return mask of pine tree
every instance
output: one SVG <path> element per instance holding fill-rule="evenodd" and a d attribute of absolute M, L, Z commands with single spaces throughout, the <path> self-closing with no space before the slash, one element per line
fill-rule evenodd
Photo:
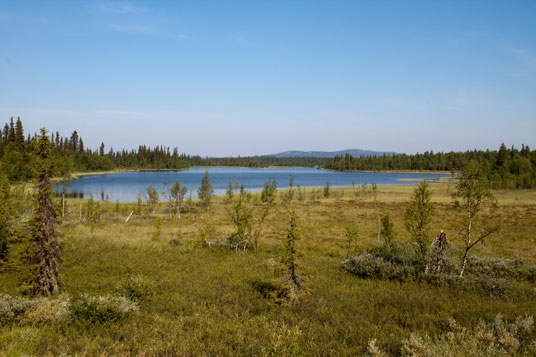
<path fill-rule="evenodd" d="M 15 142 L 15 128 L 13 118 L 12 116 L 11 118 L 9 127 L 8 142 L 13 143 Z"/>
<path fill-rule="evenodd" d="M 25 143 L 24 132 L 22 124 L 22 123 L 19 116 L 16 121 L 15 134 L 15 143 L 19 152 L 24 152 Z"/>
<path fill-rule="evenodd" d="M 34 197 L 33 215 L 30 221 L 30 230 L 32 242 L 32 256 L 31 261 L 34 269 L 33 276 L 31 280 L 32 292 L 37 295 L 49 296 L 58 294 L 60 289 L 59 265 L 61 261 L 61 247 L 58 241 L 58 234 L 57 230 L 58 220 L 58 210 L 56 205 L 53 200 L 53 193 L 50 179 L 53 175 L 53 171 L 50 158 L 51 154 L 50 142 L 45 128 L 42 128 L 37 143 L 37 154 L 35 171 L 37 191 Z"/>

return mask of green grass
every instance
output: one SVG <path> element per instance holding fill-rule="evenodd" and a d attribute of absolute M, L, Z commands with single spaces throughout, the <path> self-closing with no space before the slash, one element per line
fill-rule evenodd
<path fill-rule="evenodd" d="M 409 186 L 380 186 L 376 201 L 371 197 L 355 199 L 351 188 L 331 188 L 336 193 L 344 192 L 342 198 L 321 199 L 320 203 L 310 203 L 309 188 L 305 203 L 275 204 L 265 223 L 259 252 L 243 252 L 195 247 L 197 232 L 206 224 L 214 225 L 216 230 L 212 239 L 226 239 L 233 231 L 222 196 L 216 198 L 211 210 L 204 215 L 183 213 L 182 219 L 168 219 L 162 203 L 158 215 L 163 219 L 161 239 L 153 241 L 154 217 L 134 215 L 129 223 L 123 222 L 136 204 L 121 204 L 117 213 L 113 202 L 103 204 L 103 222 L 92 229 L 78 215 L 80 200 L 68 200 L 69 213 L 61 227 L 64 241 L 63 290 L 72 296 L 87 293 L 94 295 L 112 294 L 130 274 L 142 275 L 152 282 L 156 293 L 151 299 L 141 302 L 139 311 L 121 322 L 102 324 L 73 320 L 38 325 L 16 324 L 0 327 L 0 355 L 139 355 L 353 355 L 365 353 L 368 341 L 374 337 L 384 350 L 397 354 L 403 339 L 416 332 L 437 336 L 445 330 L 448 318 L 453 317 L 463 326 L 473 326 L 481 319 L 492 320 L 499 311 L 508 320 L 524 314 L 536 315 L 536 294 L 516 294 L 505 297 L 492 297 L 461 290 L 435 287 L 424 284 L 357 279 L 340 268 L 347 254 L 344 247 L 344 228 L 351 224 L 358 227 L 357 251 L 377 245 L 377 220 L 390 212 L 399 240 L 410 240 L 403 226 L 403 211 L 413 189 Z M 491 219 L 504 222 L 500 233 L 488 239 L 484 248 L 474 247 L 472 255 L 508 258 L 522 257 L 530 264 L 536 264 L 536 191 L 496 192 L 499 202 L 499 216 Z M 252 287 L 253 280 L 273 278 L 269 259 L 278 260 L 281 239 L 285 234 L 290 209 L 297 211 L 303 239 L 298 242 L 300 271 L 305 277 L 310 292 L 293 305 L 273 306 Z M 432 186 L 436 211 L 432 224 L 434 233 L 444 228 L 453 246 L 449 253 L 451 261 L 457 264 L 461 258 L 463 242 L 457 215 L 452 206 L 447 186 Z M 0 272 L 0 292 L 15 295 L 20 276 L 17 272 Z M 180 239 L 180 244 L 170 245 L 171 238 Z M 534 288 L 525 284 L 522 289 Z"/>

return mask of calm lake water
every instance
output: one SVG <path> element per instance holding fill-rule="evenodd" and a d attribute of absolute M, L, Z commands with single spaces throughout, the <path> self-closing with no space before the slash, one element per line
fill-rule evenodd
<path fill-rule="evenodd" d="M 185 171 L 126 172 L 121 173 L 81 177 L 73 181 L 66 191 L 69 196 L 88 198 L 92 197 L 98 200 L 107 199 L 111 201 L 130 202 L 136 201 L 137 193 L 145 193 L 146 188 L 152 184 L 159 192 L 163 192 L 177 180 L 188 189 L 187 198 L 192 192 L 192 197 L 196 196 L 203 174 L 208 170 L 214 190 L 216 195 L 224 194 L 229 182 L 243 184 L 248 191 L 261 191 L 266 180 L 277 180 L 279 188 L 289 188 L 289 177 L 294 177 L 294 186 L 300 185 L 304 187 L 323 187 L 328 179 L 332 187 L 351 186 L 354 179 L 356 186 L 374 182 L 379 185 L 391 184 L 416 184 L 409 182 L 400 182 L 399 179 L 409 178 L 430 179 L 445 176 L 437 174 L 374 173 L 354 172 L 342 172 L 319 170 L 312 168 L 272 168 L 268 169 L 223 167 L 195 167 Z M 55 187 L 56 194 L 61 192 L 61 184 Z"/>

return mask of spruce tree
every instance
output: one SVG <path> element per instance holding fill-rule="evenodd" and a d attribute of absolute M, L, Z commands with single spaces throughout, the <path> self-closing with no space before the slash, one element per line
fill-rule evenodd
<path fill-rule="evenodd" d="M 24 137 L 24 133 L 22 123 L 19 116 L 16 121 L 15 134 L 15 143 L 19 152 L 24 152 L 25 141 Z"/>
<path fill-rule="evenodd" d="M 280 261 L 286 270 L 285 284 L 288 290 L 287 298 L 291 301 L 294 301 L 300 294 L 303 287 L 303 283 L 301 278 L 297 273 L 298 266 L 297 261 L 298 253 L 296 243 L 301 238 L 298 229 L 298 219 L 296 214 L 293 210 L 289 216 L 289 225 L 286 238 L 282 241 L 283 249 L 283 253 Z"/>
<path fill-rule="evenodd" d="M 31 261 L 33 269 L 33 275 L 31 281 L 32 292 L 37 295 L 48 296 L 58 294 L 60 289 L 59 265 L 61 261 L 61 248 L 58 238 L 57 226 L 58 224 L 58 208 L 53 199 L 53 193 L 50 179 L 53 175 L 53 171 L 50 158 L 51 154 L 51 147 L 48 135 L 46 129 L 42 128 L 41 133 L 38 137 L 35 168 L 35 172 L 37 191 L 34 196 L 33 215 L 29 223 L 32 243 L 32 254 Z"/>

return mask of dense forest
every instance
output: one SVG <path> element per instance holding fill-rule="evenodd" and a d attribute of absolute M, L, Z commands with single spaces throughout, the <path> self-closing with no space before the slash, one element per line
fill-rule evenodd
<path fill-rule="evenodd" d="M 480 162 L 493 188 L 536 188 L 536 150 L 531 151 L 529 146 L 522 145 L 520 151 L 512 146 L 509 150 L 503 143 L 497 151 L 482 151 L 478 150 L 462 152 L 436 153 L 428 152 L 412 155 L 400 154 L 389 156 L 366 157 L 338 156 L 327 160 L 324 166 L 327 169 L 343 171 L 360 171 L 368 170 L 372 171 L 389 170 L 438 170 L 456 172 L 462 170 L 465 165 L 472 160 Z"/>
<path fill-rule="evenodd" d="M 150 170 L 168 170 L 185 169 L 191 166 L 222 166 L 257 167 L 282 166 L 319 167 L 338 171 L 423 170 L 438 170 L 456 172 L 461 171 L 466 163 L 474 159 L 481 163 L 488 179 L 494 188 L 536 188 L 536 150 L 531 150 L 527 145 L 522 145 L 521 149 L 507 148 L 503 143 L 497 151 L 474 151 L 441 153 L 427 152 L 413 155 L 397 154 L 392 156 L 356 157 L 349 155 L 335 157 L 330 159 L 309 157 L 291 158 L 279 158 L 271 156 L 234 157 L 213 158 L 180 154 L 177 148 L 172 149 L 163 146 L 149 147 L 141 144 L 137 150 L 127 150 L 115 151 L 111 148 L 107 150 L 104 142 L 95 150 L 85 147 L 81 136 L 75 131 L 67 138 L 57 132 L 49 134 L 52 144 L 52 161 L 55 172 L 61 177 L 73 172 L 101 171 L 119 169 Z M 33 178 L 32 167 L 35 156 L 36 134 L 25 136 L 22 122 L 19 117 L 15 122 L 12 117 L 10 122 L 6 123 L 0 136 L 0 168 L 7 173 L 10 181 L 27 180 Z"/>
<path fill-rule="evenodd" d="M 55 172 L 61 177 L 73 172 L 102 171 L 118 169 L 159 170 L 170 170 L 183 169 L 193 166 L 229 166 L 252 167 L 285 166 L 297 166 L 310 167 L 323 165 L 325 158 L 279 158 L 267 156 L 215 158 L 203 158 L 199 156 L 192 156 L 179 153 L 176 147 L 172 150 L 168 147 L 158 146 L 152 148 L 145 145 L 140 145 L 137 150 L 128 150 L 114 151 L 112 147 L 108 150 L 103 142 L 96 151 L 86 147 L 81 136 L 75 131 L 68 137 L 62 136 L 59 132 L 51 133 L 50 137 L 52 145 L 52 161 Z M 35 156 L 36 135 L 29 135 L 25 137 L 23 125 L 19 117 L 15 122 L 12 117 L 10 122 L 6 123 L 0 136 L 0 168 L 7 173 L 10 181 L 16 181 L 27 180 L 33 178 L 32 166 Z"/>

